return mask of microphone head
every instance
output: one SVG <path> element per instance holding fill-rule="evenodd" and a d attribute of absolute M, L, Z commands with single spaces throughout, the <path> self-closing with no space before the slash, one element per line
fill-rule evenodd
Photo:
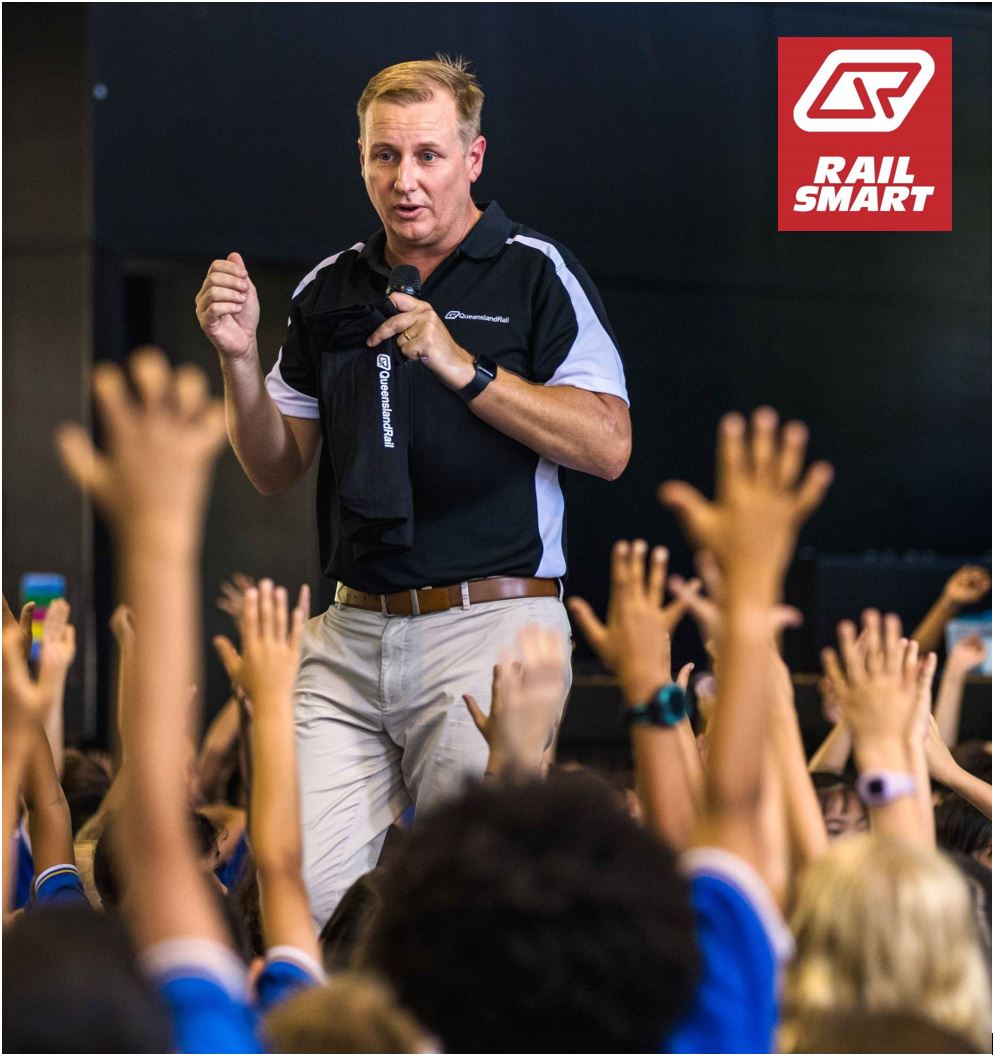
<path fill-rule="evenodd" d="M 400 292 L 413 297 L 419 297 L 421 290 L 421 278 L 418 270 L 415 266 L 401 264 L 396 266 L 391 273 L 386 291 L 388 295 L 394 292 Z"/>

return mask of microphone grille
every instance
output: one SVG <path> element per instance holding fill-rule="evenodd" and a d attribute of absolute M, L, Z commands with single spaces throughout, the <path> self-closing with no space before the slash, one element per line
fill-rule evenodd
<path fill-rule="evenodd" d="M 421 278 L 418 270 L 415 266 L 401 264 L 394 267 L 391 273 L 387 289 L 387 294 L 396 291 L 406 292 L 413 296 L 419 296 L 421 289 Z"/>

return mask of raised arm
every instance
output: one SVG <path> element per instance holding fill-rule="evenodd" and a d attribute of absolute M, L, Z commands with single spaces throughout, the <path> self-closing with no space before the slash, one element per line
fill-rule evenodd
<path fill-rule="evenodd" d="M 796 709 L 792 677 L 782 658 L 777 653 L 770 662 L 771 739 L 774 757 L 781 781 L 791 856 L 795 868 L 803 867 L 818 857 L 827 848 L 827 835 L 821 809 L 808 771 Z"/>
<path fill-rule="evenodd" d="M 530 623 L 518 635 L 519 659 L 507 649 L 493 669 L 490 714 L 484 714 L 474 697 L 465 693 L 463 699 L 477 728 L 487 742 L 489 755 L 485 772 L 487 776 L 513 780 L 529 778 L 541 774 L 544 753 L 551 743 L 562 709 L 566 680 L 567 661 L 559 633 Z"/>
<path fill-rule="evenodd" d="M 36 727 L 22 788 L 27 815 L 35 875 L 39 876 L 56 865 L 75 865 L 71 817 L 67 801 L 59 780 L 47 737 L 43 729 Z"/>
<path fill-rule="evenodd" d="M 647 543 L 639 539 L 632 544 L 622 540 L 614 544 L 611 562 L 611 587 L 606 623 L 601 623 L 585 600 L 572 597 L 568 608 L 591 646 L 608 669 L 615 671 L 629 718 L 638 793 L 649 828 L 678 851 L 688 845 L 696 822 L 700 782 L 699 760 L 685 707 L 685 687 L 674 685 L 671 672 L 670 634 L 685 613 L 688 601 L 680 598 L 663 607 L 668 551 L 663 547 L 654 547 L 646 574 Z"/>
<path fill-rule="evenodd" d="M 852 622 L 839 623 L 838 634 L 841 657 L 831 648 L 822 653 L 826 673 L 832 679 L 853 736 L 855 755 L 863 786 L 859 791 L 868 809 L 873 829 L 919 845 L 934 846 L 933 820 L 929 827 L 922 816 L 920 777 L 914 740 L 920 743 L 920 692 L 915 647 L 910 655 L 909 642 L 901 636 L 900 618 L 889 613 L 883 621 L 876 610 L 863 612 L 863 631 L 858 636 Z"/>
<path fill-rule="evenodd" d="M 309 468 L 320 441 L 320 428 L 317 419 L 287 417 L 282 414 L 268 393 L 261 370 L 256 334 L 260 316 L 259 298 L 239 253 L 231 253 L 226 259 L 213 261 L 196 299 L 196 312 L 201 328 L 218 352 L 224 383 L 226 425 L 230 441 L 249 479 L 263 495 L 278 494 L 290 488 Z"/>
<path fill-rule="evenodd" d="M 6 625 L 3 632 L 3 805 L 4 911 L 9 909 L 14 869 L 10 856 L 17 819 L 19 797 L 23 786 L 29 805 L 36 809 L 31 834 L 41 838 L 34 863 L 72 863 L 72 836 L 65 803 L 54 767 L 44 727 L 48 712 L 56 701 L 61 707 L 61 695 L 57 688 L 64 684 L 67 668 L 75 651 L 74 630 L 67 621 L 68 605 L 54 606 L 45 626 L 37 679 L 32 679 L 28 669 L 29 642 L 16 622 Z"/>
<path fill-rule="evenodd" d="M 753 414 L 750 437 L 740 415 L 727 415 L 721 422 L 718 443 L 717 500 L 711 503 L 687 483 L 668 482 L 660 490 L 660 499 L 676 511 L 693 543 L 712 552 L 723 570 L 725 597 L 719 649 L 721 660 L 714 714 L 710 724 L 705 803 L 696 842 L 734 852 L 764 877 L 768 856 L 756 818 L 761 795 L 762 761 L 768 738 L 769 661 L 775 647 L 776 610 L 800 526 L 820 503 L 833 475 L 825 463 L 813 464 L 801 480 L 808 432 L 799 422 L 788 423 L 779 433 L 777 415 L 764 407 Z"/>
<path fill-rule="evenodd" d="M 107 440 L 106 453 L 97 452 L 81 426 L 64 426 L 57 437 L 61 457 L 71 475 L 105 513 L 116 535 L 121 559 L 123 595 L 129 599 L 139 631 L 135 638 L 134 696 L 125 701 L 123 791 L 120 810 L 121 865 L 128 894 L 126 912 L 139 946 L 148 947 L 175 938 L 200 938 L 226 945 L 227 932 L 200 869 L 190 832 L 184 765 L 188 752 L 187 723 L 176 720 L 177 701 L 186 699 L 194 676 L 199 620 L 199 557 L 210 474 L 224 440 L 223 409 L 210 399 L 205 377 L 194 367 L 180 367 L 174 375 L 160 351 L 146 348 L 131 357 L 130 372 L 138 398 L 130 394 L 123 372 L 115 366 L 98 365 L 94 378 L 94 395 Z"/>
<path fill-rule="evenodd" d="M 931 717 L 924 742 L 925 755 L 930 776 L 962 797 L 987 817 L 993 816 L 993 806 L 991 785 L 959 766 L 943 741 L 935 721 Z"/>
<path fill-rule="evenodd" d="M 249 834 L 260 887 L 263 928 L 267 948 L 290 946 L 319 962 L 320 952 L 302 872 L 302 835 L 293 718 L 292 689 L 299 661 L 303 626 L 309 610 L 309 589 L 303 586 L 295 610 L 289 615 L 286 590 L 263 578 L 258 587 L 244 592 L 241 625 L 242 652 L 240 657 L 226 638 L 214 639 L 232 678 L 252 701 L 253 711 L 251 738 L 254 764 L 249 815 Z"/>
<path fill-rule="evenodd" d="M 934 717 L 944 743 L 953 748 L 958 743 L 962 701 L 966 679 L 970 670 L 982 663 L 985 657 L 986 648 L 977 634 L 958 640 L 947 655 L 934 708 Z"/>
<path fill-rule="evenodd" d="M 938 598 L 911 636 L 918 644 L 922 652 L 937 651 L 941 646 L 945 626 L 963 607 L 980 601 L 990 589 L 990 577 L 988 572 L 980 566 L 968 565 L 957 570 L 948 580 Z"/>

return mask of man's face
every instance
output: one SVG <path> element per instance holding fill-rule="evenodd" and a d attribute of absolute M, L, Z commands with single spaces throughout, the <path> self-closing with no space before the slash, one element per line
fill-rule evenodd
<path fill-rule="evenodd" d="M 467 150 L 460 139 L 455 100 L 449 92 L 438 89 L 430 101 L 403 105 L 380 100 L 372 102 L 365 115 L 364 139 L 359 142 L 361 169 L 369 197 L 383 224 L 390 248 L 401 253 L 434 248 L 445 256 L 461 241 L 475 215 L 470 188 L 481 172 L 486 139 L 478 136 Z"/>

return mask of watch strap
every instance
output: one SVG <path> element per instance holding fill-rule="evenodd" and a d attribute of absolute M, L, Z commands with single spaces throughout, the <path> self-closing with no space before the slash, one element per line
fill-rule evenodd
<path fill-rule="evenodd" d="M 458 395 L 467 403 L 472 401 L 478 395 L 495 379 L 498 367 L 488 356 L 479 355 L 474 358 L 475 376 L 467 385 L 458 391 Z"/>
<path fill-rule="evenodd" d="M 855 787 L 860 799 L 866 806 L 876 808 L 884 806 L 901 797 L 916 794 L 917 784 L 913 776 L 905 772 L 873 771 L 861 774 L 856 780 Z"/>
<path fill-rule="evenodd" d="M 673 727 L 689 714 L 689 704 L 685 691 L 674 682 L 663 686 L 648 700 L 641 704 L 626 708 L 626 717 L 630 725 L 654 725 L 666 727 Z"/>

